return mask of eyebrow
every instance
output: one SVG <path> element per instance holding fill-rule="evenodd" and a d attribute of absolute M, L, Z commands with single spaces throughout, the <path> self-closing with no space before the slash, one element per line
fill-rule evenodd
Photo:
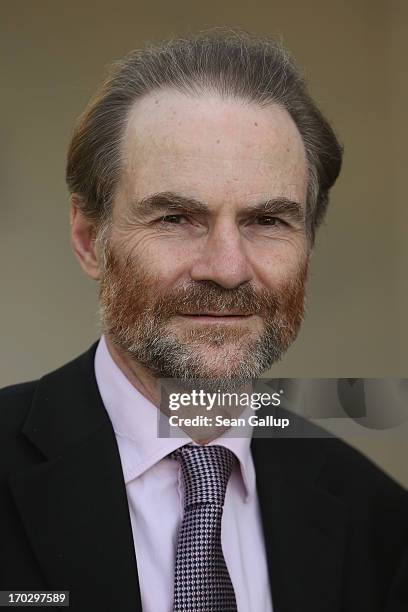
<path fill-rule="evenodd" d="M 170 191 L 166 191 L 153 194 L 131 203 L 131 209 L 139 218 L 147 217 L 152 214 L 170 210 L 186 212 L 193 214 L 208 214 L 211 212 L 208 205 L 194 198 L 181 195 Z M 262 214 L 275 215 L 279 214 L 291 219 L 295 222 L 301 223 L 305 221 L 304 209 L 300 203 L 289 199 L 285 197 L 276 197 L 257 204 L 248 206 L 241 210 L 239 214 Z"/>

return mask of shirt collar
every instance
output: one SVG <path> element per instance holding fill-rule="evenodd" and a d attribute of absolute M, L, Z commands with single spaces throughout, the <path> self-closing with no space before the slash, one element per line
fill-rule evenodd
<path fill-rule="evenodd" d="M 185 433 L 180 430 L 180 437 L 162 438 L 157 437 L 158 420 L 159 412 L 156 406 L 134 387 L 114 361 L 108 349 L 104 335 L 98 344 L 95 356 L 95 373 L 99 391 L 117 437 L 119 445 L 125 484 L 138 477 L 159 461 L 181 446 L 188 443 L 195 443 Z M 239 461 L 244 489 L 244 494 L 247 501 L 255 492 L 255 473 L 250 450 L 251 436 L 237 437 L 232 437 L 232 431 L 228 430 L 221 436 L 209 443 L 209 445 L 223 445 L 234 453 Z"/>

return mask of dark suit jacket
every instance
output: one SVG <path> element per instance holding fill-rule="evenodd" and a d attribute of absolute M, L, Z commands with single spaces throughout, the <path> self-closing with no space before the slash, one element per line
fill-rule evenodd
<path fill-rule="evenodd" d="M 71 609 L 76 612 L 141 612 L 137 569 L 126 493 L 115 435 L 98 391 L 94 373 L 95 345 L 83 355 L 37 381 L 9 387 L 0 391 L 0 589 L 62 589 L 71 591 Z M 408 494 L 359 453 L 334 437 L 308 439 L 253 439 L 252 445 L 267 553 L 274 612 L 408 612 Z"/>

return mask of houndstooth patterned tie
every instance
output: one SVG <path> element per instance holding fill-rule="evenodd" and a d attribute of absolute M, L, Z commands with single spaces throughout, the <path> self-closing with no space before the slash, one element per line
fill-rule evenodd
<path fill-rule="evenodd" d="M 228 449 L 222 446 L 203 446 L 185 445 L 169 455 L 178 460 L 181 466 L 184 489 L 184 515 L 179 535 L 176 559 L 174 591 L 174 612 L 238 612 L 233 586 L 225 562 L 221 546 L 221 521 L 227 484 L 236 460 L 234 454 Z"/>

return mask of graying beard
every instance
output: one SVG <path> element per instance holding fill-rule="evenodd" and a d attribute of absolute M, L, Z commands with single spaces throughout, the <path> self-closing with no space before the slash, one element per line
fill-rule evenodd
<path fill-rule="evenodd" d="M 150 369 L 157 378 L 175 378 L 186 387 L 195 388 L 200 380 L 210 392 L 215 392 L 221 389 L 231 392 L 258 377 L 274 363 L 280 360 L 288 347 L 281 342 L 278 326 L 270 329 L 254 342 L 248 346 L 238 368 L 230 375 L 218 377 L 205 374 L 206 365 L 201 359 L 194 356 L 194 349 L 203 346 L 198 343 L 186 347 L 174 337 L 160 335 L 160 330 L 151 320 L 142 326 L 143 332 L 142 337 L 136 338 L 132 335 L 132 329 L 122 330 L 119 335 L 115 334 L 114 338 L 132 359 L 141 363 Z M 216 371 L 219 365 L 225 366 L 226 358 L 224 353 L 219 359 L 214 358 L 211 365 L 212 369 Z"/>

